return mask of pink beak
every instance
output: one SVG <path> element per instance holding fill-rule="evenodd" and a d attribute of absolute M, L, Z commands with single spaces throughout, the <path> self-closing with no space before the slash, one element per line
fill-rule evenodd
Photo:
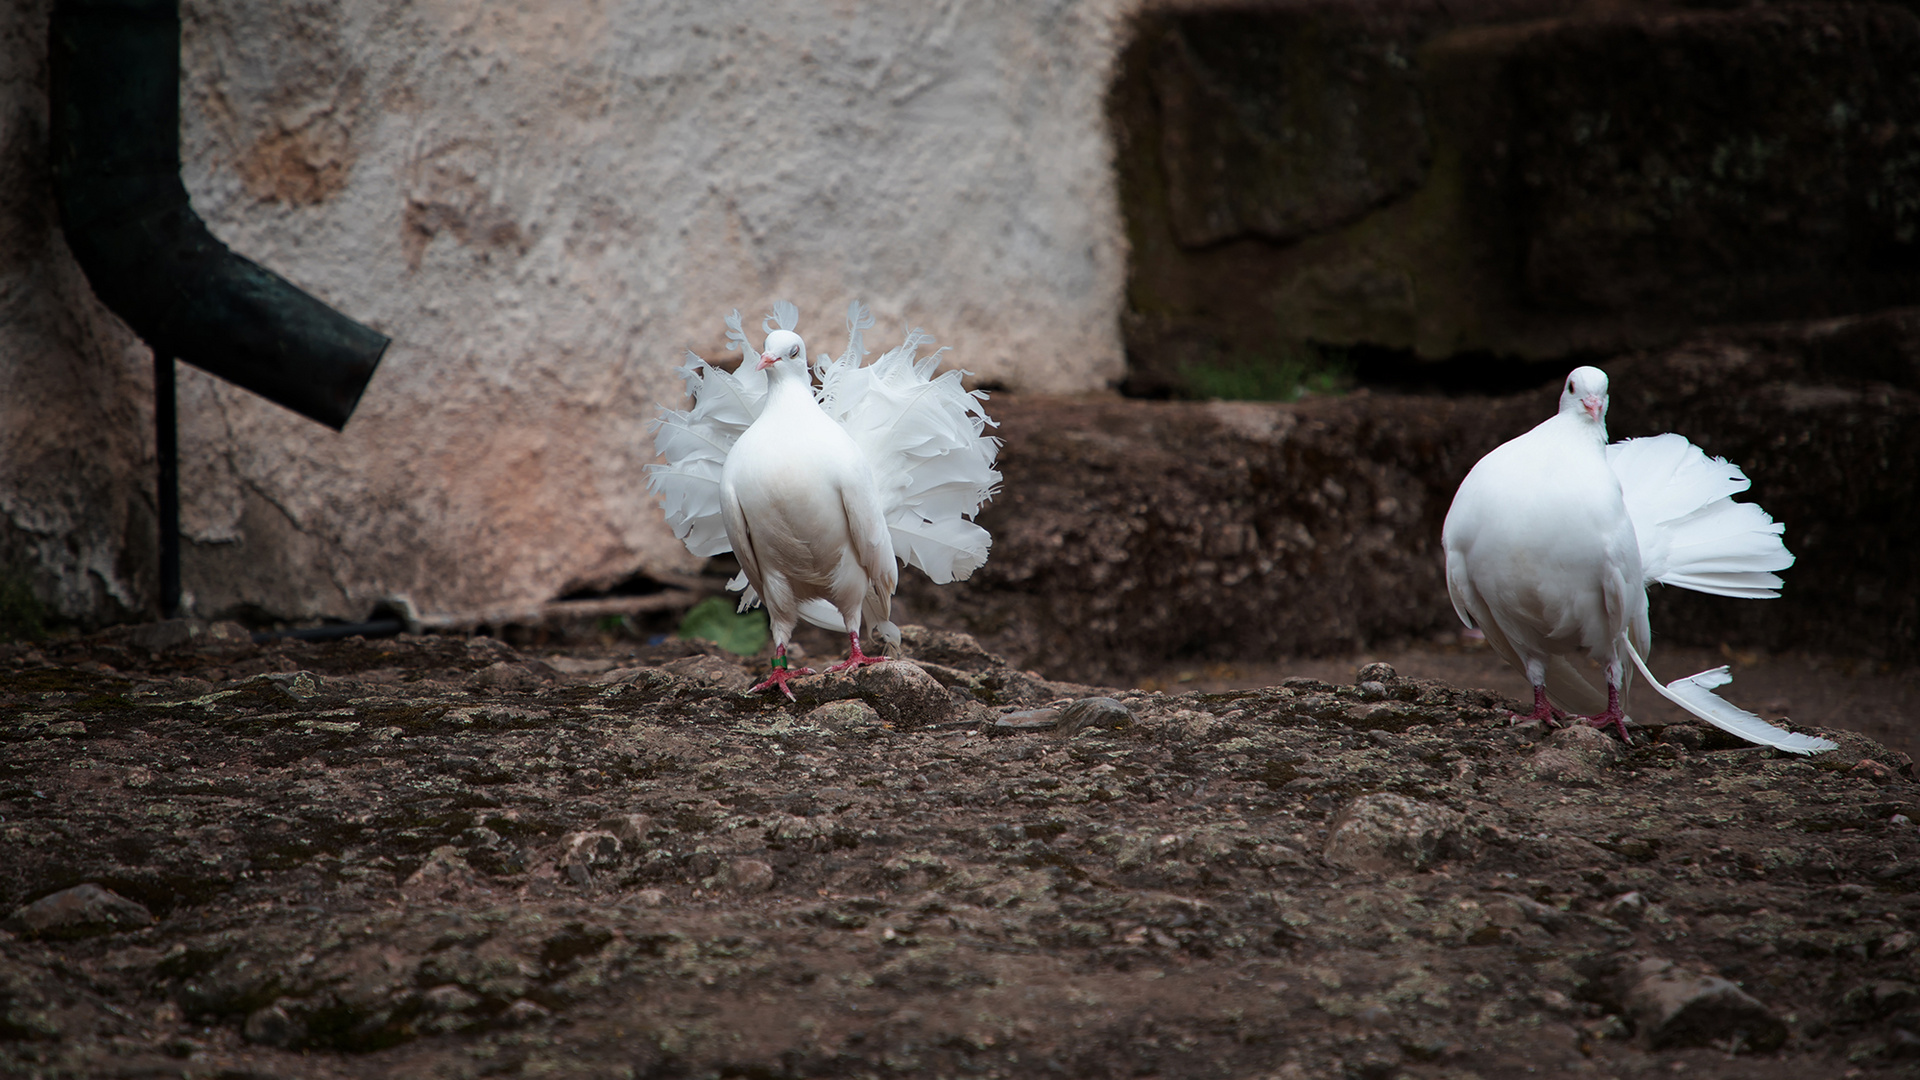
<path fill-rule="evenodd" d="M 1596 396 L 1590 395 L 1582 399 L 1583 408 L 1593 420 L 1598 421 L 1602 418 L 1603 404 L 1600 398 Z"/>
<path fill-rule="evenodd" d="M 770 353 L 764 353 L 761 358 L 761 362 L 757 365 L 756 370 L 763 370 L 775 364 L 779 359 L 777 355 Z"/>

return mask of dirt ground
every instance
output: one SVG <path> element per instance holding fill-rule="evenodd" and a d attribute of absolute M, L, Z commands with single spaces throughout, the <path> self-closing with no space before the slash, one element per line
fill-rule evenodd
<path fill-rule="evenodd" d="M 1270 1077 L 1852 1077 L 1920 1074 L 1920 843 L 1911 760 L 1840 724 L 1911 700 L 1910 678 L 1868 674 L 1878 698 L 1813 659 L 1740 666 L 1738 687 L 1841 743 L 1839 752 L 1797 759 L 1648 714 L 1632 748 L 1593 731 L 1509 725 L 1479 677 L 1426 681 L 1420 665 L 1479 661 L 1460 647 L 1424 646 L 1375 665 L 1195 675 L 1268 685 L 1175 693 L 1071 686 L 1007 668 L 962 635 L 911 631 L 908 660 L 799 681 L 799 702 L 742 693 L 752 667 L 688 644 L 517 650 L 485 637 L 253 645 L 231 631 L 157 627 L 0 651 L 0 913 L 0 1071 L 34 1077 Z M 1696 659 L 1672 649 L 1656 669 L 1679 673 Z"/>
<path fill-rule="evenodd" d="M 1665 681 L 1723 665 L 1731 666 L 1734 682 L 1718 691 L 1725 698 L 1768 718 L 1857 731 L 1908 755 L 1920 755 L 1920 669 L 1879 661 L 1805 653 L 1771 653 L 1761 650 L 1660 645 L 1649 662 Z M 1216 691 L 1275 685 L 1288 676 L 1303 675 L 1334 682 L 1351 681 L 1354 672 L 1369 662 L 1386 662 L 1406 677 L 1436 680 L 1464 688 L 1484 688 L 1519 703 L 1531 703 L 1531 692 L 1523 676 L 1501 661 L 1482 640 L 1450 634 L 1434 642 L 1402 643 L 1363 653 L 1329 657 L 1291 657 L 1264 664 L 1167 665 L 1143 672 L 1136 686 L 1171 692 Z M 1630 715 L 1653 725 L 1684 720 L 1685 712 L 1636 683 L 1629 699 Z"/>

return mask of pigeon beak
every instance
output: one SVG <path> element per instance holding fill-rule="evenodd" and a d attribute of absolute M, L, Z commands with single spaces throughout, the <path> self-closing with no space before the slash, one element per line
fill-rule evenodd
<path fill-rule="evenodd" d="M 1591 419 L 1597 422 L 1601 420 L 1604 406 L 1602 401 L 1598 396 L 1590 395 L 1582 399 L 1583 407 Z"/>
<path fill-rule="evenodd" d="M 763 370 L 774 365 L 780 359 L 777 355 L 770 353 L 763 353 L 759 364 L 757 365 L 756 370 Z"/>

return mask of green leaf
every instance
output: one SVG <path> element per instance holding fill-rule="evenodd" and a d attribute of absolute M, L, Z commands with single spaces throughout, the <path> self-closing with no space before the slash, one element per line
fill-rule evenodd
<path fill-rule="evenodd" d="M 753 655 L 764 649 L 771 637 L 766 612 L 760 607 L 741 614 L 734 610 L 736 602 L 733 598 L 715 596 L 702 601 L 689 610 L 679 627 L 678 636 L 682 638 L 712 641 L 727 651 L 740 655 Z"/>

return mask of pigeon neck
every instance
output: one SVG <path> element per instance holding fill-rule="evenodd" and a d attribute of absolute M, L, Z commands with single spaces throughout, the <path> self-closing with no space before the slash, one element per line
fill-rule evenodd
<path fill-rule="evenodd" d="M 1583 437 L 1591 439 L 1597 444 L 1603 446 L 1607 443 L 1608 437 L 1604 421 L 1596 421 L 1588 418 L 1578 407 L 1559 413 L 1555 418 L 1568 431 L 1577 432 Z"/>
<path fill-rule="evenodd" d="M 769 399 L 775 399 L 798 396 L 812 401 L 812 391 L 806 369 L 801 362 L 784 360 L 767 368 Z"/>

